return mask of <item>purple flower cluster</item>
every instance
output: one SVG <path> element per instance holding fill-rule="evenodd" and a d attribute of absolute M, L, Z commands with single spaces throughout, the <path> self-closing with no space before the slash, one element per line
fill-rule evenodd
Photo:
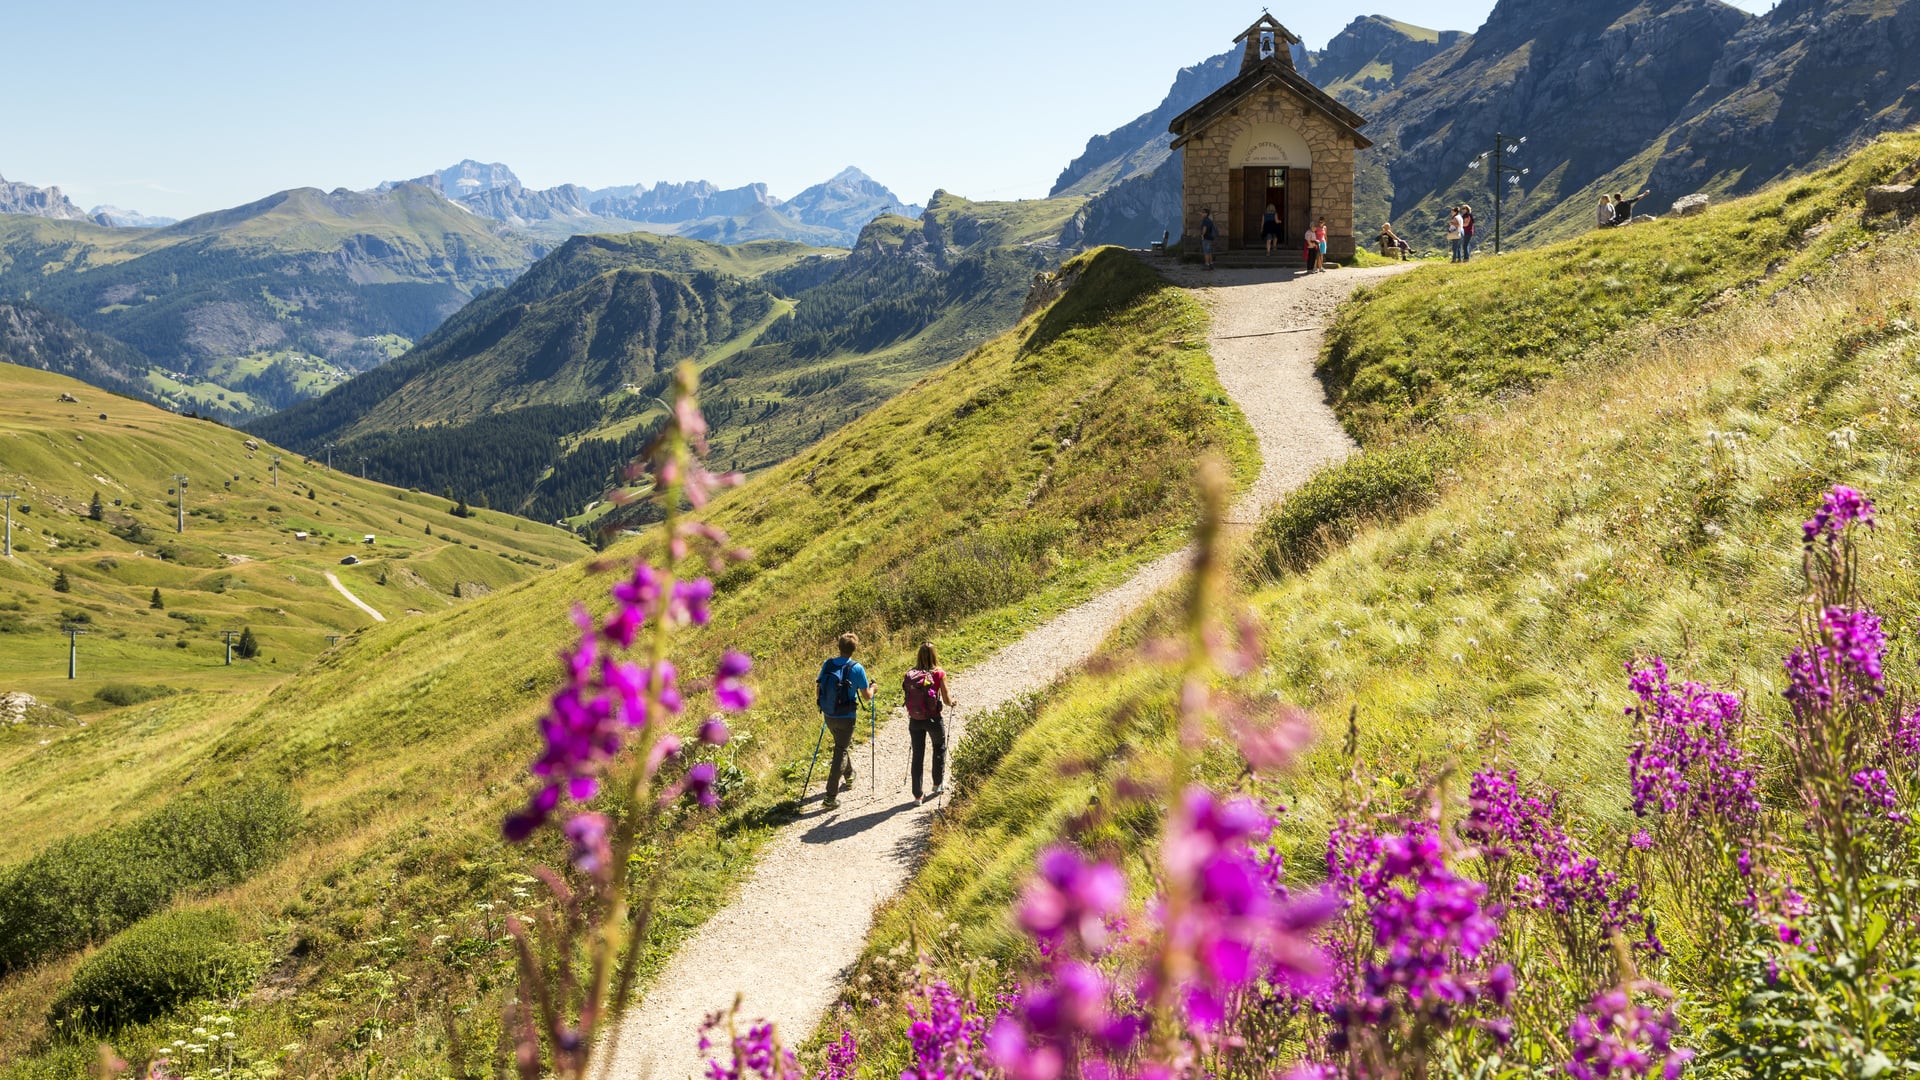
<path fill-rule="evenodd" d="M 1842 485 L 1836 485 L 1825 495 L 1821 506 L 1803 526 L 1804 539 L 1809 546 L 1822 539 L 1831 544 L 1838 543 L 1850 525 L 1859 523 L 1873 529 L 1875 522 L 1875 509 L 1871 500 L 1858 490 Z"/>
<path fill-rule="evenodd" d="M 1850 778 L 1856 799 L 1869 813 L 1882 815 L 1887 821 L 1903 824 L 1909 820 L 1909 815 L 1901 809 L 1901 800 L 1885 769 L 1874 768 L 1857 771 Z"/>
<path fill-rule="evenodd" d="M 1680 812 L 1689 819 L 1712 818 L 1740 827 L 1751 825 L 1761 811 L 1755 771 L 1747 767 L 1739 742 L 1744 726 L 1743 704 L 1736 694 L 1709 690 L 1691 680 L 1672 687 L 1664 661 L 1655 657 L 1645 668 L 1628 667 L 1630 688 L 1640 701 L 1627 709 L 1641 735 L 1629 751 L 1630 786 L 1636 814 Z"/>
<path fill-rule="evenodd" d="M 1326 978 L 1328 966 L 1324 953 L 1312 940 L 1311 932 L 1334 915 L 1338 902 L 1326 895 L 1290 901 L 1278 884 L 1273 860 L 1252 848 L 1271 834 L 1272 821 L 1257 803 L 1245 798 L 1221 800 L 1202 787 L 1189 787 L 1162 846 L 1162 861 L 1174 895 L 1160 903 L 1162 946 L 1168 956 L 1181 958 L 1174 968 L 1193 973 L 1177 990 L 1188 1025 L 1198 1032 L 1215 1031 L 1226 1018 L 1230 996 L 1262 978 L 1290 990 L 1309 990 Z"/>
<path fill-rule="evenodd" d="M 1665 1004 L 1671 993 L 1654 983 L 1646 988 L 1663 1002 L 1659 1007 L 1635 1004 L 1625 988 L 1605 990 L 1572 1022 L 1569 1031 L 1573 1054 L 1565 1069 L 1576 1080 L 1604 1080 L 1657 1077 L 1663 1080 L 1678 1080 L 1694 1052 L 1672 1046 L 1678 1024 L 1670 1005 Z"/>
<path fill-rule="evenodd" d="M 1887 741 L 1889 749 L 1901 756 L 1910 758 L 1920 756 L 1920 706 L 1894 717 L 1889 729 Z"/>
<path fill-rule="evenodd" d="M 1560 795 L 1550 790 L 1545 796 L 1529 794 L 1521 784 L 1514 770 L 1476 772 L 1470 782 L 1471 810 L 1462 833 L 1479 843 L 1489 859 L 1507 860 L 1515 869 L 1513 894 L 1522 905 L 1552 913 L 1578 926 L 1577 935 L 1589 938 L 1595 947 L 1604 946 L 1615 932 L 1635 929 L 1645 931 L 1645 946 L 1657 953 L 1663 950 L 1639 904 L 1639 890 L 1583 850 L 1580 842 L 1556 821 Z"/>
<path fill-rule="evenodd" d="M 1109 864 L 1088 862 L 1074 849 L 1060 845 L 1043 852 L 1037 863 L 1037 874 L 1029 883 L 1022 897 L 1018 918 L 1023 928 L 1050 951 L 1063 945 L 1077 943 L 1085 954 L 1097 956 L 1106 950 L 1106 919 L 1120 911 L 1126 899 L 1126 882 L 1120 871 Z"/>
<path fill-rule="evenodd" d="M 813 1080 L 856 1080 L 859 1048 L 855 1034 L 851 1029 L 843 1027 L 839 1037 L 825 1049 L 823 1067 Z"/>
<path fill-rule="evenodd" d="M 549 818 L 564 797 L 581 803 L 598 795 L 602 772 L 623 747 L 626 732 L 680 713 L 684 706 L 676 667 L 666 659 L 649 666 L 615 658 L 609 648 L 630 649 L 642 629 L 654 618 L 670 624 L 706 623 L 713 585 L 705 579 L 677 582 L 663 589 L 664 573 L 641 562 L 629 578 L 611 587 L 615 608 L 597 627 L 584 608 L 576 607 L 573 617 L 582 634 L 577 644 L 562 654 L 566 678 L 539 724 L 545 746 L 530 771 L 546 781 L 523 810 L 507 817 L 503 830 L 510 841 L 522 841 Z M 749 657 L 729 650 L 721 658 L 714 679 L 715 702 L 725 711 L 740 711 L 752 705 L 752 692 L 743 679 L 752 670 Z M 715 767 L 704 762 L 693 767 L 679 789 L 705 806 L 714 806 Z M 678 739 L 663 734 L 647 764 L 649 774 L 679 749 Z M 702 740 L 717 744 L 726 741 L 725 726 L 715 718 L 701 728 Z"/>
<path fill-rule="evenodd" d="M 1351 959 L 1348 985 L 1334 997 L 1329 1015 L 1335 1025 L 1328 1044 L 1336 1052 L 1347 1052 L 1358 1039 L 1376 1037 L 1405 1010 L 1444 1026 L 1452 1022 L 1462 1008 L 1486 1001 L 1503 1007 L 1516 989 L 1513 971 L 1503 964 L 1484 971 L 1477 963 L 1500 931 L 1498 914 L 1484 905 L 1486 885 L 1456 875 L 1446 863 L 1439 833 L 1430 823 L 1415 820 L 1399 832 L 1370 836 L 1344 821 L 1330 840 L 1328 858 L 1336 879 L 1347 884 L 1349 901 L 1365 910 L 1371 930 L 1372 948 Z M 1505 1027 L 1492 1023 L 1495 1036 L 1504 1037 Z"/>
<path fill-rule="evenodd" d="M 1823 710 L 1839 705 L 1880 700 L 1886 690 L 1881 660 L 1885 642 L 1878 616 L 1870 609 L 1833 605 L 1822 609 L 1818 622 L 1818 639 L 1793 649 L 1784 661 L 1789 683 L 1784 693 L 1798 713 Z"/>
<path fill-rule="evenodd" d="M 1122 1002 L 1117 987 L 1090 960 L 1106 950 L 1108 918 L 1120 912 L 1127 893 L 1124 876 L 1110 864 L 1090 862 L 1070 847 L 1053 847 L 1040 856 L 1037 876 L 1027 885 L 1019 910 L 1019 921 L 1041 946 L 1046 965 L 1017 995 L 1010 995 L 984 1039 L 988 1057 L 1010 1080 L 1053 1080 L 1072 1071 L 1084 1072 L 1089 1062 L 1128 1052 L 1145 1027 L 1144 1020 Z"/>
<path fill-rule="evenodd" d="M 793 1053 L 778 1044 L 773 1024 L 763 1021 L 750 1025 L 745 1035 L 734 1034 L 723 1047 L 729 1058 L 725 1061 L 709 1056 L 706 1073 L 707 1080 L 801 1080 L 804 1076 Z M 710 1055 L 716 1047 L 715 1029 L 728 1020 L 725 1014 L 716 1013 L 708 1016 L 701 1028 L 698 1046 L 701 1054 Z"/>
<path fill-rule="evenodd" d="M 900 1073 L 900 1080 L 980 1080 L 988 1075 L 982 1063 L 985 1047 L 985 1021 L 971 1003 L 957 995 L 945 981 L 935 981 L 923 989 L 924 1007 L 908 1006 L 908 1037 L 911 1049 L 911 1064 Z"/>

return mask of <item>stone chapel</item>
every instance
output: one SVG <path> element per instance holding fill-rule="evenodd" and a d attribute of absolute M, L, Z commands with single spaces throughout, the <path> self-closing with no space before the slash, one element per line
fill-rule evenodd
<path fill-rule="evenodd" d="M 1280 215 L 1284 251 L 1298 251 L 1306 226 L 1324 216 L 1328 223 L 1328 260 L 1351 260 L 1355 252 L 1354 209 L 1355 152 L 1373 145 L 1356 130 L 1368 123 L 1297 72 L 1289 46 L 1301 40 L 1269 14 L 1265 14 L 1234 41 L 1244 46 L 1240 71 L 1231 81 L 1171 121 L 1172 148 L 1184 152 L 1183 245 L 1188 252 L 1198 252 L 1202 209 L 1211 209 L 1219 239 L 1215 251 L 1263 248 L 1262 228 L 1265 206 L 1272 204 Z"/>

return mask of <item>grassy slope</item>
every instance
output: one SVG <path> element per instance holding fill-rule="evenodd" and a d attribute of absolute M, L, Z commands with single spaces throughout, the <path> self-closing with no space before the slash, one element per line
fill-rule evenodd
<path fill-rule="evenodd" d="M 564 531 L 489 512 L 455 520 L 444 501 L 333 473 L 264 442 L 249 450 L 245 433 L 164 412 L 59 376 L 0 364 L 0 490 L 20 493 L 14 508 L 15 560 L 0 563 L 0 626 L 0 690 L 23 690 L 43 699 L 84 701 L 106 683 L 164 684 L 175 688 L 216 690 L 269 684 L 327 648 L 326 635 L 351 633 L 372 621 L 327 584 L 321 572 L 333 571 L 363 599 L 393 619 L 452 606 L 455 583 L 468 595 L 509 585 L 547 567 L 578 558 L 583 548 Z M 219 630 L 253 626 L 266 651 L 255 663 L 225 667 Z M 78 680 L 65 679 L 68 639 L 60 631 L 64 610 L 87 618 Z M 177 536 L 169 492 L 175 470 L 189 476 L 187 533 Z M 105 521 L 88 520 L 88 501 L 96 490 L 103 500 Z M 136 522 L 150 534 L 136 544 L 115 533 Z M 64 569 L 73 591 L 53 592 L 54 577 Z M 272 487 L 271 457 L 281 456 L 280 488 Z M 149 609 L 153 589 L 160 589 L 166 610 Z M 363 559 L 356 567 L 338 565 L 349 553 Z M 379 537 L 373 549 L 361 543 L 367 532 Z M 80 403 L 59 403 L 60 393 L 71 393 Z"/>
<path fill-rule="evenodd" d="M 1453 296 L 1500 281 L 1540 280 L 1541 335 L 1579 336 L 1611 360 L 1497 406 L 1456 395 L 1430 411 L 1449 420 L 1464 447 L 1431 506 L 1396 523 L 1377 523 L 1306 571 L 1276 580 L 1243 570 L 1238 584 L 1266 631 L 1269 660 L 1250 689 L 1304 705 L 1319 718 L 1322 737 L 1294 774 L 1264 791 L 1291 810 L 1279 841 L 1297 875 L 1317 876 L 1327 827 L 1343 803 L 1369 791 L 1389 795 L 1452 764 L 1469 768 L 1496 756 L 1566 789 L 1583 814 L 1618 823 L 1624 815 L 1624 663 L 1642 652 L 1666 654 L 1679 674 L 1741 688 L 1761 715 L 1779 717 L 1780 657 L 1793 642 L 1790 616 L 1799 597 L 1799 523 L 1825 487 L 1839 480 L 1870 490 L 1885 512 L 1865 574 L 1903 672 L 1913 657 L 1909 636 L 1919 623 L 1920 475 L 1913 458 L 1920 436 L 1920 231 L 1870 238 L 1857 225 L 1854 178 L 1883 155 L 1912 154 L 1910 138 L 1877 147 L 1803 198 L 1797 181 L 1673 229 L 1716 235 L 1800 202 L 1829 206 L 1844 254 L 1802 282 L 1751 292 L 1681 326 L 1638 325 L 1596 335 L 1559 298 L 1580 286 L 1560 273 L 1581 242 L 1513 257 L 1501 266 L 1416 272 L 1348 309 L 1345 326 L 1394 326 L 1427 351 L 1454 320 Z M 1148 769 L 1169 735 L 1168 679 L 1139 662 L 1130 645 L 1167 625 L 1164 605 L 1118 636 L 1110 669 L 1056 687 L 1000 767 L 950 818 L 910 890 L 882 919 L 859 971 L 870 990 L 898 977 L 881 958 L 912 935 L 953 974 L 967 957 L 1017 963 L 1025 948 L 1005 913 L 1035 854 L 1130 767 Z M 1096 830 L 1087 840 L 1129 860 L 1151 852 L 1152 832 L 1134 820 Z M 1340 739 L 1350 707 L 1359 710 L 1358 788 Z M 1362 413 L 1375 446 L 1424 437 Z M 1240 783 L 1225 751 L 1210 757 L 1216 782 Z M 883 1006 L 864 1022 L 885 1029 L 899 1017 Z M 1712 449 L 1707 432 L 1734 432 L 1730 451 Z"/>
<path fill-rule="evenodd" d="M 1735 291 L 1772 292 L 1824 267 L 1860 240 L 1860 229 L 1852 223 L 1865 188 L 1899 171 L 1920 155 L 1920 135 L 1884 138 L 1859 155 L 1761 194 L 1717 207 L 1702 216 L 1588 233 L 1576 239 L 1517 255 L 1475 261 L 1463 271 L 1441 264 L 1376 286 L 1366 303 L 1350 306 L 1334 327 L 1322 367 L 1343 416 L 1357 435 L 1396 419 L 1444 416 L 1462 402 L 1529 386 L 1565 370 L 1579 372 L 1611 335 L 1648 320 L 1686 318 Z"/>
<path fill-rule="evenodd" d="M 1204 313 L 1122 252 L 1085 255 L 1081 284 L 1053 308 L 917 385 L 716 505 L 712 516 L 760 554 L 725 580 L 712 627 L 690 642 L 685 671 L 702 671 L 724 641 L 754 653 L 763 697 L 729 750 L 750 777 L 721 828 L 681 830 L 671 854 L 678 869 L 655 958 L 718 903 L 753 851 L 818 726 L 809 684 L 822 651 L 840 629 L 859 628 L 880 687 L 900 672 L 912 643 L 934 633 L 961 666 L 1181 541 L 1193 510 L 1188 479 L 1197 456 L 1222 454 L 1243 482 L 1255 471 L 1252 437 L 1192 342 L 1204 336 Z M 369 629 L 262 698 L 228 710 L 163 705 L 126 711 L 24 756 L 12 774 L 35 814 L 5 840 L 13 859 L 109 812 L 78 813 L 86 802 L 133 805 L 186 784 L 215 784 L 236 773 L 284 775 L 297 787 L 309 817 L 300 847 L 286 862 L 219 898 L 245 915 L 252 934 L 281 956 L 273 996 L 252 999 L 240 1013 L 245 1047 L 269 1050 L 297 1041 L 310 1048 L 284 1066 L 293 1074 L 323 1071 L 322 1058 L 433 1072 L 446 1067 L 447 1037 L 435 1004 L 374 999 L 368 971 L 436 986 L 432 1000 L 489 998 L 469 980 L 498 974 L 497 924 L 457 972 L 426 939 L 440 927 L 461 935 L 478 900 L 507 901 L 524 857 L 497 842 L 499 814 L 524 795 L 533 717 L 557 674 L 551 657 L 569 631 L 563 614 L 570 598 L 601 595 L 607 583 L 576 564 L 434 618 Z M 73 966 L 70 959 L 0 983 L 0 1057 L 21 1060 L 9 1077 L 53 1075 L 85 1048 L 44 1046 L 37 1016 Z M 935 622 L 887 617 L 883 609 L 906 588 L 946 615 Z M 487 1000 L 456 1027 L 488 1048 L 497 1005 Z M 120 1037 L 135 1052 L 172 1033 L 159 1024 Z M 386 1036 L 376 1047 L 363 1034 L 374 1017 Z M 121 776 L 117 761 L 140 760 L 139 774 Z"/>

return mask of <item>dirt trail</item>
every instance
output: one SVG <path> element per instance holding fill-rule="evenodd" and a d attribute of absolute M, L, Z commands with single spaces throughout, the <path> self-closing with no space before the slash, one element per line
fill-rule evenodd
<path fill-rule="evenodd" d="M 627 1016 L 616 1056 L 601 1075 L 608 1080 L 679 1080 L 705 1073 L 696 1050 L 697 1026 L 705 1014 L 728 1007 L 736 992 L 744 993 L 743 1018 L 771 1018 L 790 1042 L 806 1039 L 838 995 L 844 971 L 859 957 L 877 905 L 902 890 L 915 854 L 924 846 L 933 804 L 918 808 L 910 795 L 907 722 L 902 711 L 880 718 L 877 770 L 869 776 L 869 748 L 856 746 L 857 781 L 834 812 L 819 808 L 822 777 L 816 776 L 805 814 L 773 840 L 735 899 L 682 946 L 654 987 Z M 1168 276 L 1193 290 L 1212 313 L 1211 347 L 1221 382 L 1246 414 L 1258 437 L 1263 464 L 1258 480 L 1234 508 L 1233 520 L 1250 521 L 1320 464 L 1344 457 L 1353 446 L 1331 413 L 1313 371 L 1324 327 L 1336 306 L 1355 286 L 1390 275 L 1394 270 L 1351 270 L 1304 276 L 1285 271 L 1225 270 L 1209 273 L 1177 267 Z M 1186 553 L 1178 551 L 1147 564 L 1117 588 L 1061 614 L 953 681 L 958 707 L 949 711 L 949 747 L 956 745 L 968 717 L 1045 686 L 1085 659 L 1128 614 L 1179 577 Z M 889 698 L 897 693 L 898 670 L 876 671 L 876 684 Z"/>
<path fill-rule="evenodd" d="M 323 575 L 330 585 L 354 605 L 363 611 L 377 622 L 386 622 L 385 616 L 353 594 L 337 576 L 332 571 L 323 571 Z"/>

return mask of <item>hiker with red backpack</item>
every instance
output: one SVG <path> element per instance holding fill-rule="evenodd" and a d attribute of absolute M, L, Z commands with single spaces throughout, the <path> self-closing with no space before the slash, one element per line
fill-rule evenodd
<path fill-rule="evenodd" d="M 838 638 L 838 656 L 825 661 L 817 678 L 818 704 L 823 714 L 825 729 L 832 734 L 833 746 L 824 807 L 830 809 L 837 808 L 839 791 L 853 785 L 853 770 L 849 750 L 857 722 L 860 704 L 872 702 L 873 692 L 866 670 L 852 658 L 859 644 L 857 636 L 849 631 Z"/>
<path fill-rule="evenodd" d="M 944 790 L 946 739 L 942 708 L 954 704 L 944 671 L 939 665 L 936 649 L 930 641 L 919 646 L 914 667 L 902 679 L 911 739 L 911 783 L 916 804 L 922 804 L 929 798 L 941 795 Z M 932 744 L 931 780 L 933 788 L 923 796 L 922 778 L 926 746 L 930 740 Z"/>

